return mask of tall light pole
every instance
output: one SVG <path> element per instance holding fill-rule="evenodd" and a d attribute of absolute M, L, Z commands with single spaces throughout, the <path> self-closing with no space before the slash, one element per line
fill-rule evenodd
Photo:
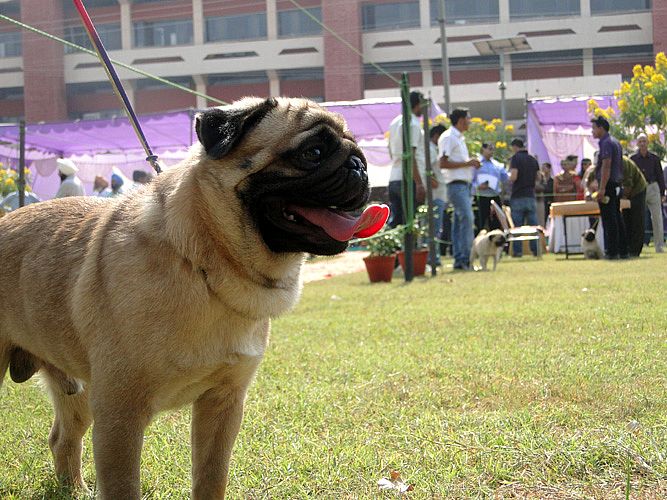
<path fill-rule="evenodd" d="M 444 92 L 445 109 L 448 115 L 452 110 L 450 96 L 450 75 L 447 51 L 446 25 L 445 12 L 445 0 L 439 0 L 439 17 L 438 21 L 440 26 L 441 54 L 442 60 L 442 73 Z"/>
<path fill-rule="evenodd" d="M 505 76 L 505 52 L 501 51 L 499 54 L 499 59 L 500 67 L 499 74 L 500 80 L 498 84 L 499 89 L 501 93 L 501 118 L 504 124 L 506 121 L 506 104 L 505 93 L 506 89 Z"/>
<path fill-rule="evenodd" d="M 506 91 L 507 87 L 505 79 L 505 69 L 506 55 L 510 53 L 532 50 L 525 36 L 519 36 L 510 38 L 485 40 L 474 42 L 476 48 L 480 55 L 485 56 L 498 55 L 500 64 L 498 88 L 501 94 L 501 100 L 500 104 L 501 112 L 501 119 L 506 123 Z"/>

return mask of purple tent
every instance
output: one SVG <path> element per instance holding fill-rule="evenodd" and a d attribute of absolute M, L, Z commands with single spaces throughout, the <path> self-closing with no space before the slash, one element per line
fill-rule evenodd
<path fill-rule="evenodd" d="M 580 159 L 584 157 L 592 158 L 593 153 L 597 148 L 597 141 L 592 137 L 591 132 L 590 116 L 588 112 L 588 101 L 592 98 L 598 102 L 599 107 L 605 109 L 609 107 L 618 112 L 615 98 L 608 96 L 597 96 L 593 97 L 583 97 L 529 100 L 527 111 L 527 124 L 528 150 L 537 157 L 540 162 L 551 162 L 555 175 L 561 171 L 560 161 L 569 155 L 577 155 Z"/>
<path fill-rule="evenodd" d="M 71 157 L 80 168 L 79 175 L 88 193 L 92 192 L 92 183 L 96 175 L 110 177 L 112 168 L 116 166 L 129 178 L 136 169 L 150 171 L 143 152 L 131 126 L 126 118 L 39 124 L 27 124 L 26 129 L 26 156 L 33 173 L 32 183 L 34 191 L 43 199 L 52 198 L 57 190 L 59 181 L 56 172 L 55 157 Z M 400 98 L 358 100 L 356 101 L 323 103 L 326 108 L 343 116 L 351 130 L 360 143 L 374 169 L 371 173 L 372 182 L 375 186 L 385 184 L 390 162 L 384 137 L 392 119 L 401 112 Z M 140 116 L 139 119 L 146 137 L 153 150 L 165 165 L 172 165 L 185 157 L 187 150 L 197 139 L 194 130 L 194 109 L 175 112 Z M 13 166 L 17 165 L 19 133 L 18 126 L 0 127 L 0 162 Z M 443 112 L 435 105 L 431 114 L 438 114 Z"/>

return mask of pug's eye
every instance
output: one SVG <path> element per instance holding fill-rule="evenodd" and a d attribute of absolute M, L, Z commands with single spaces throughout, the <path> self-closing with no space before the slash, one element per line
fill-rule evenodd
<path fill-rule="evenodd" d="M 303 151 L 302 155 L 302 159 L 310 163 L 318 163 L 322 160 L 323 150 L 320 146 L 315 146 Z"/>

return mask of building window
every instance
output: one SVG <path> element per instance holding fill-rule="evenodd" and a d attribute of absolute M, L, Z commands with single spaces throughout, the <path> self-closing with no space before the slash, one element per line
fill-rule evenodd
<path fill-rule="evenodd" d="M 637 45 L 610 47 L 596 48 L 593 49 L 593 58 L 595 63 L 609 62 L 632 61 L 636 60 L 638 61 L 646 59 L 651 60 L 653 59 L 654 50 L 653 45 L 649 44 L 650 45 Z"/>
<path fill-rule="evenodd" d="M 420 26 L 420 17 L 419 2 L 411 1 L 413 2 L 405 2 L 374 4 L 362 4 L 362 25 L 364 31 L 375 31 L 410 28 Z"/>
<path fill-rule="evenodd" d="M 550 51 L 540 52 L 534 52 L 516 53 L 511 55 L 512 68 L 542 67 L 546 65 L 558 65 L 583 64 L 583 50 L 573 50 Z M 538 76 L 539 70 L 536 74 Z"/>
<path fill-rule="evenodd" d="M 22 55 L 22 44 L 21 33 L 13 32 L 7 32 L 5 33 L 0 33 L 0 58 L 17 57 Z"/>
<path fill-rule="evenodd" d="M 580 15 L 580 0 L 561 0 L 557 1 L 549 0 L 510 0 L 510 19 L 516 19 L 527 18 L 576 16 Z"/>
<path fill-rule="evenodd" d="M 305 13 L 299 9 L 278 12 L 278 29 L 280 37 L 292 37 L 312 35 L 317 35 L 321 34 L 322 30 L 321 26 Z M 322 9 L 319 7 L 305 9 L 320 21 L 322 20 Z"/>
<path fill-rule="evenodd" d="M 265 12 L 230 16 L 212 17 L 206 18 L 206 42 L 257 39 L 264 39 L 267 35 L 267 21 Z"/>
<path fill-rule="evenodd" d="M 591 0 L 591 13 L 594 15 L 598 14 L 623 13 L 638 11 L 645 11 L 653 9 L 651 0 Z"/>
<path fill-rule="evenodd" d="M 266 71 L 255 71 L 253 72 L 218 74 L 213 74 L 208 76 L 208 86 L 220 85 L 225 86 L 243 85 L 263 83 L 268 83 L 268 77 Z"/>
<path fill-rule="evenodd" d="M 144 90 L 155 90 L 174 89 L 175 87 L 157 80 L 149 78 L 144 79 L 139 79 L 135 81 L 134 86 L 135 90 L 139 91 Z M 192 77 L 164 77 L 166 80 L 190 88 L 194 88 L 194 83 Z"/>
<path fill-rule="evenodd" d="M 499 22 L 499 0 L 447 0 L 445 3 L 445 19 L 447 24 L 461 24 L 482 23 Z M 438 25 L 440 0 L 430 0 L 430 13 L 431 25 Z"/>
<path fill-rule="evenodd" d="M 110 94 L 113 92 L 113 88 L 107 80 L 102 82 L 92 82 L 78 83 L 66 84 L 66 92 L 68 97 L 78 96 L 84 94 Z"/>
<path fill-rule="evenodd" d="M 142 21 L 134 23 L 134 47 L 171 46 L 192 44 L 193 40 L 193 31 L 192 20 L 174 20 L 170 21 Z"/>
<path fill-rule="evenodd" d="M 324 80 L 324 71 L 322 67 L 316 67 L 312 68 L 298 68 L 279 70 L 278 74 L 280 81 L 293 81 L 316 80 Z"/>
<path fill-rule="evenodd" d="M 497 69 L 500 67 L 499 56 L 494 55 L 490 56 L 475 56 L 471 57 L 449 58 L 449 65 L 451 70 L 461 71 L 466 70 L 476 70 Z M 431 66 L 433 71 L 442 71 L 441 59 L 431 60 Z"/>
<path fill-rule="evenodd" d="M 97 31 L 104 45 L 107 50 L 118 50 L 122 48 L 120 24 L 101 24 L 96 26 Z M 79 26 L 65 28 L 64 37 L 66 40 L 89 49 L 94 49 L 91 42 L 84 27 Z M 65 54 L 79 52 L 74 47 L 65 46 Z"/>
<path fill-rule="evenodd" d="M 23 87 L 9 87 L 7 88 L 0 88 L 0 100 L 20 100 L 24 98 L 24 91 Z"/>

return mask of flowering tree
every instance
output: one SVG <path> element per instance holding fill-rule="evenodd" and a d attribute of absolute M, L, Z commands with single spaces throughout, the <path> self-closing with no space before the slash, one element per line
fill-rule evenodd
<path fill-rule="evenodd" d="M 18 189 L 17 182 L 18 184 L 18 172 L 15 171 L 8 168 L 4 169 L 2 163 L 0 163 L 0 199 L 15 191 Z M 29 174 L 29 170 L 27 168 L 25 172 L 27 182 Z M 26 184 L 26 192 L 30 192 L 30 187 Z"/>
<path fill-rule="evenodd" d="M 490 121 L 486 121 L 479 117 L 472 117 L 471 124 L 469 129 L 465 134 L 466 144 L 471 155 L 476 155 L 480 153 L 482 145 L 485 143 L 494 145 L 496 149 L 494 156 L 495 159 L 506 164 L 512 153 L 509 147 L 510 138 L 514 132 L 514 128 L 511 124 L 503 126 L 503 120 L 496 118 Z M 433 121 L 437 124 L 443 124 L 449 128 L 450 124 L 449 119 L 443 114 L 435 117 Z"/>
<path fill-rule="evenodd" d="M 625 149 L 641 132 L 648 135 L 650 149 L 662 159 L 666 154 L 667 125 L 667 57 L 662 51 L 656 55 L 655 66 L 648 65 L 644 67 L 637 65 L 633 68 L 633 78 L 628 82 L 623 82 L 618 90 L 614 92 L 619 110 L 618 117 L 610 107 L 605 110 L 599 108 L 594 100 L 589 101 L 589 112 L 596 116 L 603 116 L 609 119 L 612 126 L 612 134 L 618 137 Z"/>

